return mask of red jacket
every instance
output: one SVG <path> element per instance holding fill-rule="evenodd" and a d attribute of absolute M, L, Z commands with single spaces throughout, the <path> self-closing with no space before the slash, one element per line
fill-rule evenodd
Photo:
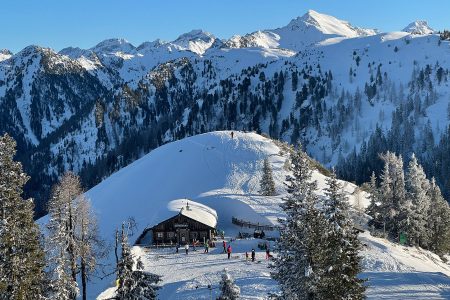
<path fill-rule="evenodd" d="M 232 250 L 231 246 L 228 246 L 227 251 L 227 253 L 231 253 L 232 251 Z"/>

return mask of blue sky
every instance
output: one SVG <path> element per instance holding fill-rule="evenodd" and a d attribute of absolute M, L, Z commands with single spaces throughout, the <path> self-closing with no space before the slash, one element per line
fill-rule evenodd
<path fill-rule="evenodd" d="M 221 38 L 227 38 L 235 34 L 242 34 L 261 29 L 266 29 L 284 26 L 292 19 L 303 14 L 310 8 L 346 20 L 359 27 L 377 28 L 383 31 L 390 31 L 402 29 L 409 23 L 417 19 L 428 20 L 430 25 L 436 29 L 450 28 L 450 20 L 447 15 L 450 10 L 450 0 L 421 1 L 409 0 L 377 0 L 373 1 L 357 0 L 278 0 L 274 1 L 258 0 L 162 0 L 72 0 L 7 0 L 0 6 L 0 49 L 6 48 L 16 52 L 28 45 L 33 44 L 50 47 L 59 50 L 68 46 L 78 46 L 82 48 L 88 48 L 107 38 L 116 37 L 124 38 L 136 45 L 159 38 L 166 40 L 172 40 L 182 33 L 200 28 L 210 32 Z"/>

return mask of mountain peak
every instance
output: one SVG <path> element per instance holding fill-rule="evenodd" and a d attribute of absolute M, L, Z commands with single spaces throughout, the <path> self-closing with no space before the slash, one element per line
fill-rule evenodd
<path fill-rule="evenodd" d="M 136 48 L 130 43 L 126 40 L 122 38 L 113 38 L 111 39 L 107 39 L 101 42 L 89 50 L 95 51 L 93 52 L 114 53 L 119 52 L 128 53 L 133 52 Z"/>
<path fill-rule="evenodd" d="M 179 50 L 188 50 L 201 55 L 214 44 L 214 42 L 216 39 L 214 35 L 208 32 L 199 29 L 195 29 L 181 35 L 174 41 L 171 43 Z"/>
<path fill-rule="evenodd" d="M 191 40 L 189 41 L 196 40 L 201 40 L 207 42 L 208 42 L 212 39 L 215 39 L 214 35 L 208 32 L 204 31 L 200 29 L 195 29 L 181 35 L 174 41 L 185 40 Z"/>
<path fill-rule="evenodd" d="M 6 49 L 0 49 L 0 61 L 2 61 L 10 58 L 13 54 L 10 50 Z"/>
<path fill-rule="evenodd" d="M 427 21 L 423 20 L 416 20 L 405 27 L 402 31 L 412 33 L 410 34 L 419 35 L 433 34 L 436 31 L 429 26 Z"/>
<path fill-rule="evenodd" d="M 371 29 L 365 29 L 357 27 L 352 25 L 348 22 L 334 17 L 329 15 L 323 14 L 313 10 L 308 10 L 307 13 L 302 16 L 292 20 L 286 27 L 293 31 L 301 31 L 316 30 L 326 35 L 340 36 L 345 37 L 353 37 L 374 35 L 378 31 Z"/>

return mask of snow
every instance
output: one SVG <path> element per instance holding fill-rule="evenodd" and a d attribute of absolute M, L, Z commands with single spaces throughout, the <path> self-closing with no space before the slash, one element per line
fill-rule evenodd
<path fill-rule="evenodd" d="M 193 201 L 188 199 L 180 199 L 171 201 L 168 205 L 168 208 L 170 211 L 179 212 L 180 214 L 202 223 L 214 228 L 216 227 L 218 218 L 216 211 L 207 206 Z"/>
<path fill-rule="evenodd" d="M 193 30 L 178 37 L 175 41 L 170 43 L 175 46 L 178 50 L 188 50 L 200 55 L 202 55 L 208 49 L 212 46 L 216 39 L 211 33 L 207 32 L 197 29 L 198 30 Z"/>
<path fill-rule="evenodd" d="M 100 234 L 112 244 L 114 230 L 131 216 L 137 221 L 137 229 L 129 242 L 134 241 L 146 227 L 150 227 L 180 211 L 188 199 L 192 209 L 187 213 L 196 218 L 207 218 L 213 222 L 217 218 L 217 227 L 225 232 L 226 240 L 237 236 L 239 232 L 253 233 L 253 229 L 243 228 L 232 224 L 231 217 L 262 224 L 277 224 L 278 218 L 284 216 L 279 206 L 286 193 L 283 183 L 287 172 L 284 168 L 286 153 L 272 140 L 253 133 L 236 132 L 232 139 L 229 130 L 198 135 L 162 146 L 114 174 L 87 192 L 99 220 Z M 146 270 L 162 275 L 160 299 L 208 299 L 210 291 L 207 286 L 212 284 L 214 296 L 218 293 L 217 289 L 223 269 L 227 267 L 241 290 L 243 299 L 265 299 L 268 293 L 277 291 L 277 284 L 270 277 L 270 270 L 262 252 L 257 253 L 258 263 L 245 262 L 244 253 L 258 246 L 259 239 L 244 239 L 232 242 L 233 254 L 229 261 L 219 247 L 210 249 L 210 254 L 204 254 L 201 246 L 195 252 L 174 254 L 174 248 L 149 250 L 136 246 L 132 249 L 136 256 L 142 256 Z M 368 293 L 369 299 L 417 298 L 426 295 L 433 299 L 443 299 L 450 291 L 450 267 L 434 254 L 424 250 L 402 246 L 371 236 L 366 232 L 360 236 L 366 246 L 362 254 L 364 261 L 364 276 L 370 279 Z M 262 160 L 267 157 L 271 164 L 276 185 L 277 196 L 267 197 L 259 195 L 259 183 L 262 173 Z M 91 299 L 104 291 L 98 299 L 109 298 L 114 292 L 114 277 L 110 276 L 103 280 L 93 279 L 88 290 Z M 341 181 L 350 202 L 363 220 L 365 215 L 358 211 L 368 205 L 367 193 L 355 191 L 357 186 Z M 315 170 L 313 177 L 318 183 L 318 194 L 322 197 L 327 178 Z M 267 231 L 266 235 L 276 237 L 278 233 Z M 115 259 L 110 255 L 109 264 Z M 394 285 L 390 280 L 396 280 Z"/>
<path fill-rule="evenodd" d="M 429 26 L 427 21 L 422 20 L 418 20 L 411 23 L 402 30 L 402 31 L 407 32 L 412 34 L 421 35 L 426 35 L 435 33 L 435 30 L 433 29 Z"/>

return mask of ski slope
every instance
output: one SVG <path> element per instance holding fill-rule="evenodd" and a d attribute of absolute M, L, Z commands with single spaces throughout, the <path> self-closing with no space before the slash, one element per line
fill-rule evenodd
<path fill-rule="evenodd" d="M 283 216 L 279 206 L 286 193 L 283 183 L 287 172 L 284 167 L 287 154 L 271 140 L 254 133 L 235 132 L 233 139 L 228 131 L 202 134 L 164 145 L 112 175 L 87 193 L 98 216 L 101 234 L 112 243 L 114 230 L 126 219 L 133 217 L 137 223 L 137 229 L 129 241 L 133 242 L 142 230 L 176 214 L 180 206 L 179 199 L 189 198 L 193 205 L 205 205 L 216 211 L 218 216 L 218 228 L 225 230 L 226 239 L 234 237 L 243 229 L 231 223 L 232 217 L 263 224 L 276 224 L 278 218 Z M 188 255 L 181 253 L 175 254 L 174 249 L 146 251 L 139 247 L 134 247 L 134 253 L 142 257 L 147 270 L 163 276 L 160 299 L 208 299 L 210 291 L 207 285 L 217 288 L 222 269 L 227 266 L 241 288 L 243 299 L 264 299 L 268 293 L 277 291 L 277 285 L 270 277 L 270 272 L 263 253 L 257 253 L 258 263 L 245 263 L 244 254 L 257 246 L 258 239 L 233 241 L 233 259 L 228 261 L 220 248 L 212 249 L 209 254 L 202 254 L 203 248 Z M 436 256 L 424 250 L 399 246 L 365 233 L 360 236 L 366 246 L 363 252 L 365 273 L 362 275 L 369 278 L 368 298 L 375 299 L 424 299 L 446 299 L 450 292 L 450 267 Z M 278 196 L 266 197 L 258 195 L 263 159 L 267 157 L 271 163 Z M 104 291 L 98 299 L 106 299 L 113 294 L 113 275 L 90 283 L 90 299 Z M 355 215 L 364 215 L 357 210 L 367 206 L 368 202 L 365 192 L 355 192 L 356 185 L 343 182 L 345 191 L 351 204 L 356 208 Z M 318 172 L 314 172 L 313 177 L 318 183 L 318 194 L 322 196 L 326 177 Z M 114 261 L 111 254 L 110 263 Z"/>

